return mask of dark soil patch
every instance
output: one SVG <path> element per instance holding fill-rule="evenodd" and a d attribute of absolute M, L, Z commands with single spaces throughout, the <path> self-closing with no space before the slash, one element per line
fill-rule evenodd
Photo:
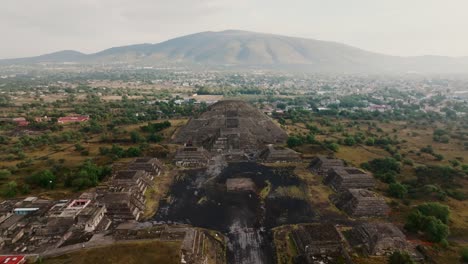
<path fill-rule="evenodd" d="M 269 195 L 265 201 L 261 200 L 258 193 L 269 184 L 272 191 L 281 186 L 296 186 L 302 189 L 304 184 L 293 172 L 294 168 L 273 169 L 256 163 L 248 162 L 231 163 L 214 179 L 201 184 L 208 178 L 204 170 L 194 170 L 184 171 L 184 176 L 174 183 L 168 195 L 169 199 L 161 200 L 160 209 L 154 217 L 156 221 L 185 223 L 200 227 L 217 230 L 226 234 L 229 239 L 228 250 L 228 259 L 230 263 L 274 263 L 273 241 L 271 235 L 270 228 L 280 225 L 298 223 L 311 222 L 317 220 L 317 215 L 307 201 L 290 197 L 274 197 Z M 226 181 L 231 178 L 249 178 L 254 182 L 257 190 L 256 192 L 249 191 L 227 192 L 226 187 Z"/>

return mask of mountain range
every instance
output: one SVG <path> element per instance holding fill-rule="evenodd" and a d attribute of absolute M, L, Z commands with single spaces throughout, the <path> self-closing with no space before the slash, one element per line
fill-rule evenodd
<path fill-rule="evenodd" d="M 93 54 L 86 54 L 70 50 L 56 52 L 35 57 L 0 60 L 0 65 L 27 64 L 58 64 L 67 63 L 116 65 L 129 64 L 143 66 L 181 65 L 190 66 L 241 68 L 252 68 L 286 70 L 320 72 L 366 72 L 370 73 L 379 72 L 410 72 L 433 73 L 468 73 L 468 57 L 421 56 L 407 57 L 391 56 L 367 51 L 340 43 L 253 32 L 234 30 L 227 30 L 219 32 L 203 32 L 179 37 L 155 44 L 142 44 L 110 48 Z"/>

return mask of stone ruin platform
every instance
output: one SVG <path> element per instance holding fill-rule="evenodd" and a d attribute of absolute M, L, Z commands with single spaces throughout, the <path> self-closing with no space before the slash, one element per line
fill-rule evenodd
<path fill-rule="evenodd" d="M 327 175 L 324 181 L 325 184 L 330 186 L 333 189 L 338 192 L 346 191 L 348 189 L 353 189 L 351 188 L 360 189 L 370 189 L 374 188 L 376 184 L 375 180 L 372 175 L 366 173 L 359 169 L 352 167 L 334 167 L 329 170 Z"/>
<path fill-rule="evenodd" d="M 364 252 L 369 255 L 389 255 L 393 252 L 398 251 L 405 251 L 410 253 L 414 251 L 408 243 L 404 234 L 400 229 L 391 223 L 385 222 L 366 222 L 368 223 L 363 223 L 354 228 L 351 233 L 353 246 L 362 248 Z"/>
<path fill-rule="evenodd" d="M 206 112 L 202 113 L 199 117 L 193 118 L 182 128 L 178 132 L 175 138 L 174 143 L 183 144 L 189 142 L 196 146 L 203 146 L 209 150 L 218 152 L 227 151 L 231 149 L 255 149 L 266 144 L 284 143 L 287 139 L 287 134 L 267 116 L 251 105 L 243 101 L 230 100 L 226 100 L 211 105 Z"/>
<path fill-rule="evenodd" d="M 226 187 L 228 192 L 243 191 L 250 191 L 255 192 L 256 188 L 255 183 L 249 178 L 231 178 L 226 180 Z"/>
<path fill-rule="evenodd" d="M 349 257 L 344 248 L 344 242 L 336 227 L 332 224 L 304 224 L 296 227 L 291 233 L 291 237 L 300 256 L 300 263 L 316 264 L 321 263 L 349 263 Z"/>
<path fill-rule="evenodd" d="M 350 190 L 340 193 L 331 199 L 336 206 L 336 207 L 345 212 L 349 215 L 355 217 L 384 217 L 388 215 L 390 211 L 390 209 L 383 198 L 376 193 L 365 189 L 348 189 Z"/>

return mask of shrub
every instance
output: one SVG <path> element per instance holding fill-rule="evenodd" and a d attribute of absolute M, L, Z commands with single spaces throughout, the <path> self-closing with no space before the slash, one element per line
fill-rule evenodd
<path fill-rule="evenodd" d="M 400 170 L 401 166 L 399 162 L 393 158 L 387 157 L 385 158 L 381 158 L 372 160 L 367 163 L 364 163 L 360 166 L 366 169 L 372 171 L 372 172 L 382 174 L 387 172 L 392 171 L 396 173 L 400 172 Z"/>
<path fill-rule="evenodd" d="M 0 180 L 6 179 L 7 178 L 11 176 L 11 172 L 10 171 L 6 169 L 2 169 L 1 171 L 0 169 Z"/>
<path fill-rule="evenodd" d="M 466 248 L 462 248 L 460 252 L 461 260 L 465 262 L 468 262 L 468 248 L 464 247 Z"/>
<path fill-rule="evenodd" d="M 376 174 L 375 176 L 380 180 L 385 183 L 389 184 L 397 182 L 396 181 L 396 176 L 397 174 L 393 171 L 388 171 L 388 172 L 381 174 Z"/>
<path fill-rule="evenodd" d="M 131 147 L 126 150 L 126 156 L 129 157 L 137 157 L 141 155 L 141 149 L 138 147 Z"/>
<path fill-rule="evenodd" d="M 334 152 L 338 152 L 339 148 L 339 145 L 333 142 L 329 142 L 328 141 L 324 142 L 324 147 L 333 151 Z"/>
<path fill-rule="evenodd" d="M 7 198 L 11 198 L 15 196 L 17 196 L 16 195 L 18 191 L 18 187 L 16 182 L 15 181 L 11 181 L 6 184 L 6 187 L 4 191 L 4 196 L 9 197 Z"/>
<path fill-rule="evenodd" d="M 409 254 L 405 252 L 393 252 L 391 256 L 390 256 L 388 260 L 388 264 L 413 264 L 415 263 L 411 258 Z"/>
<path fill-rule="evenodd" d="M 49 170 L 43 170 L 45 171 L 38 172 L 26 178 L 26 182 L 43 188 L 48 188 L 52 189 L 55 187 L 56 181 L 56 176 Z"/>
<path fill-rule="evenodd" d="M 103 167 L 95 164 L 90 160 L 88 160 L 82 164 L 76 173 L 71 174 L 66 180 L 65 185 L 69 187 L 73 187 L 76 190 L 80 190 L 91 187 L 96 186 L 99 182 L 103 180 L 105 176 L 109 175 L 111 171 L 109 167 Z"/>
<path fill-rule="evenodd" d="M 143 132 L 147 132 L 152 133 L 158 132 L 162 130 L 171 126 L 171 124 L 169 121 L 165 121 L 160 123 L 155 123 L 151 124 L 150 122 L 147 126 L 141 126 L 140 128 Z"/>
<path fill-rule="evenodd" d="M 432 203 L 425 203 L 418 206 L 417 205 L 417 210 L 428 216 L 433 216 L 440 220 L 445 224 L 447 224 L 449 220 L 450 216 L 450 210 L 448 206 L 435 202 L 430 202 Z"/>
<path fill-rule="evenodd" d="M 398 183 L 393 183 L 389 185 L 389 189 L 388 191 L 389 195 L 393 197 L 402 199 L 403 198 L 407 195 L 408 191 L 407 186 L 402 184 L 397 182 Z"/>
<path fill-rule="evenodd" d="M 290 147 L 290 148 L 302 145 L 303 143 L 302 139 L 296 136 L 292 136 L 288 138 L 287 143 L 288 147 Z"/>
<path fill-rule="evenodd" d="M 414 169 L 417 177 L 418 184 L 422 185 L 431 184 L 438 184 L 442 186 L 448 186 L 452 184 L 455 178 L 463 176 L 460 172 L 449 166 L 421 166 Z"/>
<path fill-rule="evenodd" d="M 130 134 L 130 138 L 131 142 L 135 143 L 139 143 L 144 141 L 144 139 L 138 132 L 134 131 L 133 130 Z"/>
<path fill-rule="evenodd" d="M 354 137 L 349 136 L 344 139 L 344 144 L 348 146 L 352 146 L 356 144 L 356 141 Z"/>
<path fill-rule="evenodd" d="M 403 162 L 404 164 L 409 166 L 413 166 L 414 164 L 413 160 L 407 158 L 403 160 Z"/>
<path fill-rule="evenodd" d="M 447 238 L 450 233 L 447 225 L 450 213 L 448 207 L 437 203 L 427 203 L 418 206 L 409 214 L 405 226 L 405 228 L 413 232 L 420 231 L 424 232 L 427 237 L 430 241 L 437 242 L 443 242 Z"/>
<path fill-rule="evenodd" d="M 371 137 L 370 137 L 366 139 L 365 144 L 368 146 L 373 146 L 375 143 L 375 139 Z"/>
<path fill-rule="evenodd" d="M 164 139 L 161 135 L 154 133 L 150 134 L 147 138 L 147 141 L 150 142 L 156 143 L 160 142 Z"/>

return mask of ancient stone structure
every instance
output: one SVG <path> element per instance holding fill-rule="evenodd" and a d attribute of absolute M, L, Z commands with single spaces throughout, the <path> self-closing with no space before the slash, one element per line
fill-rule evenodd
<path fill-rule="evenodd" d="M 153 175 L 143 170 L 123 170 L 115 173 L 113 177 L 111 182 L 113 188 L 120 189 L 126 189 L 137 188 L 139 192 L 144 193 L 147 189 L 147 188 L 152 186 L 152 181 L 155 177 Z"/>
<path fill-rule="evenodd" d="M 310 170 L 315 173 L 321 176 L 326 176 L 329 170 L 334 167 L 344 167 L 345 165 L 344 161 L 340 159 L 336 159 L 323 156 L 318 156 L 313 159 L 310 164 Z"/>
<path fill-rule="evenodd" d="M 205 236 L 204 232 L 202 232 L 194 228 L 188 230 L 186 234 L 182 243 L 181 250 L 181 263 L 185 263 L 192 264 L 201 263 L 205 254 L 203 246 L 204 244 Z"/>
<path fill-rule="evenodd" d="M 175 155 L 174 161 L 177 166 L 186 167 L 203 167 L 207 165 L 210 158 L 209 152 L 204 149 L 203 147 L 185 146 L 179 149 L 178 149 Z"/>
<path fill-rule="evenodd" d="M 102 221 L 105 217 L 106 209 L 105 205 L 97 205 L 95 206 L 90 206 L 82 210 L 80 214 L 78 215 L 77 220 L 77 225 L 83 227 L 84 231 L 87 232 L 92 232 L 96 230 L 98 226 Z M 110 221 L 106 219 L 105 229 L 107 229 L 108 225 L 110 225 Z"/>
<path fill-rule="evenodd" d="M 107 209 L 107 216 L 117 223 L 128 220 L 138 220 L 143 212 L 145 208 L 145 204 L 146 200 L 143 194 L 138 194 L 129 190 L 125 191 L 119 191 L 115 192 L 106 190 L 105 192 L 98 196 L 99 202 L 105 204 Z"/>
<path fill-rule="evenodd" d="M 203 146 L 207 149 L 217 152 L 222 152 L 239 149 L 245 150 L 254 149 L 265 144 L 284 143 L 287 138 L 287 134 L 280 128 L 268 117 L 250 104 L 242 101 L 226 100 L 211 105 L 207 111 L 197 118 L 191 119 L 178 133 L 176 137 L 175 142 L 180 144 L 188 142 L 192 142 L 195 146 Z"/>
<path fill-rule="evenodd" d="M 145 209 L 146 200 L 145 193 L 147 189 L 152 187 L 153 174 L 151 174 L 143 170 L 124 170 L 120 171 L 117 171 L 113 176 L 108 185 L 104 185 L 97 189 L 97 197 L 98 201 L 106 206 L 106 214 L 114 222 L 119 222 L 129 220 L 138 220 Z"/>
<path fill-rule="evenodd" d="M 353 229 L 352 233 L 354 237 L 367 253 L 371 255 L 383 255 L 390 254 L 395 251 L 412 251 L 408 249 L 408 244 L 405 235 L 394 225 L 390 223 L 384 222 L 370 222 L 361 224 Z"/>
<path fill-rule="evenodd" d="M 370 175 L 356 168 L 352 167 L 332 167 L 329 171 L 325 179 L 324 178 L 324 183 L 328 185 L 336 191 L 341 192 L 351 188 L 362 189 L 371 189 L 375 187 L 375 182 L 374 178 Z"/>
<path fill-rule="evenodd" d="M 137 158 L 130 163 L 128 167 L 129 170 L 142 170 L 154 176 L 159 176 L 162 171 L 163 166 L 161 162 L 156 158 L 144 157 L 140 158 Z"/>
<path fill-rule="evenodd" d="M 261 161 L 269 163 L 276 162 L 295 162 L 300 161 L 300 154 L 288 148 L 276 146 L 270 144 L 258 155 L 258 159 Z"/>
<path fill-rule="evenodd" d="M 300 255 L 302 255 L 308 263 L 336 263 L 336 257 L 343 257 L 346 261 L 347 255 L 343 246 L 343 240 L 333 224 L 310 224 L 308 225 L 299 225 L 296 229 L 292 231 L 291 235 L 298 250 Z"/>
<path fill-rule="evenodd" d="M 249 178 L 231 178 L 227 179 L 226 184 L 227 191 L 231 192 L 234 191 L 250 191 L 255 192 L 256 188 L 255 183 Z"/>
<path fill-rule="evenodd" d="M 333 199 L 336 206 L 340 209 L 344 211 L 351 216 L 356 217 L 380 217 L 387 216 L 390 211 L 390 209 L 385 202 L 385 200 L 376 193 L 365 189 L 349 189 L 337 195 L 337 197 Z"/>

